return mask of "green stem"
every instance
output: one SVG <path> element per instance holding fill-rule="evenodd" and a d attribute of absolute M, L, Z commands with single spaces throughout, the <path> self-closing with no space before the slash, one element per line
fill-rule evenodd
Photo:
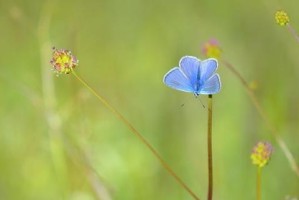
<path fill-rule="evenodd" d="M 94 89 L 90 87 L 86 81 L 85 81 L 74 72 L 76 71 L 72 71 L 73 75 L 94 95 L 114 114 L 124 123 L 139 140 L 145 145 L 158 160 L 166 171 L 176 180 L 178 184 L 179 184 L 196 200 L 200 200 L 192 190 L 185 184 L 164 160 L 150 143 L 140 134 L 126 118 L 111 105 L 110 105 L 106 99 L 97 93 Z"/>
<path fill-rule="evenodd" d="M 257 194 L 256 198 L 257 200 L 261 200 L 261 172 L 262 168 L 261 167 L 257 167 L 257 175 L 256 190 L 256 196 Z"/>
<path fill-rule="evenodd" d="M 68 196 L 69 192 L 69 183 L 67 178 L 69 174 L 68 173 L 68 166 L 66 157 L 62 131 L 62 121 L 61 117 L 57 113 L 57 101 L 56 96 L 55 85 L 53 79 L 53 75 L 49 71 L 49 49 L 51 49 L 51 46 L 49 38 L 49 32 L 54 5 L 53 1 L 47 0 L 44 4 L 41 10 L 41 13 L 37 28 L 37 37 L 39 45 L 40 50 L 41 62 L 41 74 L 43 103 L 43 108 L 46 121 L 48 127 L 47 128 L 49 136 L 49 146 L 55 172 L 55 176 L 57 185 L 56 186 L 61 194 L 61 198 L 64 199 Z"/>
<path fill-rule="evenodd" d="M 208 156 L 208 195 L 207 199 L 210 200 L 212 200 L 213 192 L 213 165 L 212 148 L 212 95 L 208 95 L 208 134 L 207 138 Z"/>
<path fill-rule="evenodd" d="M 271 124 L 270 120 L 265 111 L 262 107 L 257 98 L 257 97 L 253 91 L 249 86 L 248 84 L 239 72 L 234 68 L 232 64 L 223 59 L 222 61 L 227 68 L 240 80 L 242 84 L 245 88 L 248 94 L 256 109 L 264 121 L 266 125 L 275 139 L 288 161 L 291 168 L 299 178 L 299 168 L 293 155 L 282 138 L 279 136 L 279 132 L 273 124 Z"/>

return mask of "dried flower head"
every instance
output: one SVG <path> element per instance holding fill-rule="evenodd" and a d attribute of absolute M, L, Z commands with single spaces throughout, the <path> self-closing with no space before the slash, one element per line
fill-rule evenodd
<path fill-rule="evenodd" d="M 273 149 L 271 144 L 267 142 L 258 142 L 254 147 L 251 156 L 252 162 L 253 164 L 258 166 L 259 167 L 263 167 L 269 162 Z"/>
<path fill-rule="evenodd" d="M 206 57 L 210 58 L 214 58 L 218 59 L 219 58 L 221 54 L 221 50 L 218 42 L 216 39 L 211 39 L 205 43 L 204 44 L 202 48 L 202 52 Z"/>
<path fill-rule="evenodd" d="M 282 10 L 278 10 L 280 11 L 276 11 L 275 15 L 275 19 L 278 25 L 279 24 L 280 26 L 284 26 L 288 24 L 289 22 L 290 21 L 288 16 L 286 12 Z"/>
<path fill-rule="evenodd" d="M 72 55 L 71 51 L 63 49 L 56 49 L 54 46 L 53 49 L 52 58 L 50 62 L 52 64 L 54 71 L 58 74 L 69 74 L 77 65 L 78 67 L 78 62 L 79 62 L 76 57 Z"/>

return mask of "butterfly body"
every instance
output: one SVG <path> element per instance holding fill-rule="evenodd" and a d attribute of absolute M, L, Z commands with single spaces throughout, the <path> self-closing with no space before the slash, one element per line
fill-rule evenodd
<path fill-rule="evenodd" d="M 218 64 L 217 60 L 212 58 L 201 61 L 195 57 L 191 56 L 185 56 L 181 58 L 179 63 L 179 67 L 175 67 L 165 74 L 163 81 L 166 85 L 174 89 L 186 92 L 192 93 L 196 96 L 203 94 L 207 95 L 211 94 L 215 94 L 219 92 L 221 88 L 221 84 L 219 75 L 214 72 L 218 69 Z"/>

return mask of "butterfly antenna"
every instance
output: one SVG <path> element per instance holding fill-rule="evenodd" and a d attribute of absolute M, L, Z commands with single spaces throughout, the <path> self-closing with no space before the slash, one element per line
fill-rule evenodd
<path fill-rule="evenodd" d="M 205 107 L 205 106 L 201 100 L 199 96 L 194 96 L 197 98 L 198 98 L 203 107 L 204 109 Z"/>
<path fill-rule="evenodd" d="M 192 99 L 189 98 L 185 101 L 187 102 L 181 103 L 181 107 L 183 107 Z"/>
<path fill-rule="evenodd" d="M 199 100 L 201 103 L 204 109 L 205 108 L 206 108 L 204 104 L 203 103 L 199 97 Z"/>

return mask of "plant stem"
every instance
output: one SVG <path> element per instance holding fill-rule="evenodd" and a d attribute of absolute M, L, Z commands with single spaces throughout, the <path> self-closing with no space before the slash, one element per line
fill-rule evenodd
<path fill-rule="evenodd" d="M 41 81 L 43 101 L 43 106 L 44 114 L 46 122 L 49 139 L 49 148 L 55 172 L 56 183 L 56 187 L 61 194 L 61 198 L 64 199 L 69 195 L 69 183 L 66 177 L 68 177 L 68 168 L 66 160 L 66 157 L 62 132 L 62 121 L 61 117 L 57 113 L 57 101 L 56 96 L 55 85 L 53 79 L 53 75 L 49 71 L 49 60 L 48 62 L 49 54 L 49 49 L 51 49 L 51 44 L 49 38 L 49 32 L 51 21 L 52 14 L 54 6 L 53 1 L 45 1 L 45 2 L 41 10 L 41 14 L 37 28 L 37 37 L 39 45 L 41 62 Z"/>
<path fill-rule="evenodd" d="M 213 190 L 213 165 L 212 148 L 212 95 L 208 95 L 208 134 L 207 138 L 208 156 L 208 195 L 207 199 L 210 200 L 212 200 Z"/>
<path fill-rule="evenodd" d="M 94 95 L 114 114 L 124 123 L 139 140 L 145 145 L 158 160 L 166 171 L 176 180 L 178 184 L 179 184 L 196 200 L 200 200 L 192 190 L 185 184 L 171 168 L 150 143 L 140 134 L 126 118 L 111 105 L 109 104 L 107 100 L 96 92 L 93 88 L 89 86 L 87 82 L 85 81 L 74 72 L 76 71 L 72 71 L 73 75 Z"/>
<path fill-rule="evenodd" d="M 263 109 L 256 96 L 254 92 L 250 88 L 248 84 L 242 76 L 233 66 L 233 65 L 226 61 L 227 60 L 222 59 L 222 61 L 227 68 L 240 80 L 242 84 L 245 88 L 248 94 L 256 109 L 264 121 L 269 130 L 283 152 L 288 161 L 291 168 L 299 178 L 299 168 L 292 153 L 291 152 L 284 141 L 279 135 L 278 131 L 277 130 L 273 124 L 271 124 L 270 120 L 266 113 Z M 299 37 L 295 37 L 298 38 L 299 40 Z"/>
<path fill-rule="evenodd" d="M 256 196 L 257 194 L 256 198 L 257 200 L 261 200 L 261 172 L 262 168 L 261 167 L 257 167 L 257 175 L 256 190 Z"/>
<path fill-rule="evenodd" d="M 299 37 L 294 28 L 293 28 L 288 22 L 287 27 L 289 31 L 296 40 L 298 43 L 299 41 Z"/>

